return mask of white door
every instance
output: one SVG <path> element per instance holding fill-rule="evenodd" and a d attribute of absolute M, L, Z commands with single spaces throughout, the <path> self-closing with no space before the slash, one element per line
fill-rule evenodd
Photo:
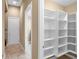
<path fill-rule="evenodd" d="M 12 44 L 16 44 L 19 43 L 19 17 L 8 17 L 8 45 Z"/>

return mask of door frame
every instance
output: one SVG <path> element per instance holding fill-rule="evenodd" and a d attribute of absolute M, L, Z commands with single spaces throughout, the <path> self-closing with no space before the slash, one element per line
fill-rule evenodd
<path fill-rule="evenodd" d="M 43 48 L 44 44 L 43 39 L 44 41 L 43 37 L 44 39 L 43 33 L 44 35 L 43 30 L 44 30 L 42 25 L 44 24 L 43 20 L 44 22 L 44 0 L 32 0 L 32 59 L 44 59 L 44 58 L 43 54 L 44 56 L 43 52 Z"/>
<path fill-rule="evenodd" d="M 44 8 L 45 0 L 39 0 L 38 7 L 38 59 L 45 59 L 44 56 L 44 10 L 45 6 Z"/>

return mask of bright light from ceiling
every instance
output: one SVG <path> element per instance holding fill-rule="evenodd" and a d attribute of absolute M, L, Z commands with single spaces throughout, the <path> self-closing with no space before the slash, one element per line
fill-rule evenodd
<path fill-rule="evenodd" d="M 13 1 L 13 4 L 16 5 L 18 3 L 15 1 Z"/>
<path fill-rule="evenodd" d="M 8 0 L 8 4 L 12 6 L 21 6 L 21 4 L 22 0 Z"/>

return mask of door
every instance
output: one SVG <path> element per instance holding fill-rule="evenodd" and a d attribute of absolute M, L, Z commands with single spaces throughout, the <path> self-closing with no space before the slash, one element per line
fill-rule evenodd
<path fill-rule="evenodd" d="M 8 17 L 8 45 L 12 44 L 16 44 L 19 43 L 19 17 Z"/>

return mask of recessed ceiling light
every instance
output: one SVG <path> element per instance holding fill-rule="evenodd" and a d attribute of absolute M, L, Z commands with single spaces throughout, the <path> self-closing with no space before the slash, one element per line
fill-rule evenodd
<path fill-rule="evenodd" d="M 8 0 L 8 4 L 12 6 L 21 6 L 22 0 Z"/>
<path fill-rule="evenodd" d="M 17 2 L 15 1 L 13 1 L 13 4 L 17 4 Z"/>

